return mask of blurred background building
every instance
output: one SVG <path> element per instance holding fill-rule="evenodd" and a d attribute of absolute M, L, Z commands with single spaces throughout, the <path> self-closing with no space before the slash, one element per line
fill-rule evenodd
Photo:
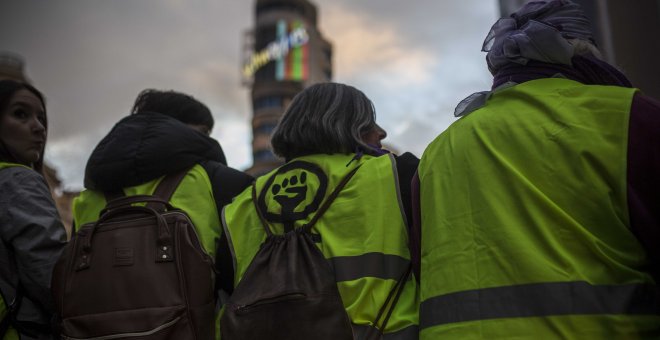
<path fill-rule="evenodd" d="M 282 164 L 283 160 L 279 159 L 272 153 L 270 145 L 270 136 L 279 119 L 294 96 L 303 89 L 315 83 L 331 81 L 332 75 L 332 46 L 320 33 L 317 26 L 317 7 L 306 0 L 257 0 L 255 8 L 255 27 L 244 35 L 242 72 L 244 85 L 251 87 L 252 117 L 252 130 L 253 136 L 252 145 L 253 165 L 245 171 L 253 175 L 262 175 Z"/>
<path fill-rule="evenodd" d="M 72 216 L 71 208 L 73 199 L 77 196 L 79 192 L 66 191 L 62 189 L 62 184 L 54 168 L 44 162 L 43 174 L 50 188 L 51 194 L 55 202 L 60 215 L 67 231 L 69 238 L 71 234 Z M 24 82 L 31 83 L 25 73 L 25 62 L 21 56 L 10 52 L 0 52 L 0 80 L 9 79 Z"/>
<path fill-rule="evenodd" d="M 582 6 L 591 22 L 597 44 L 599 48 L 608 62 L 621 68 L 635 86 L 639 88 L 646 94 L 652 97 L 660 99 L 660 63 L 658 59 L 660 52 L 660 0 L 611 1 L 605 0 L 572 0 Z M 499 0 L 501 16 L 507 16 L 530 0 Z"/>

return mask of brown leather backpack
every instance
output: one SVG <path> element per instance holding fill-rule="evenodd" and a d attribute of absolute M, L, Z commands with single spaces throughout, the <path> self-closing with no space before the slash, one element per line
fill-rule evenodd
<path fill-rule="evenodd" d="M 52 288 L 63 339 L 109 339 L 130 338 L 155 340 L 160 339 L 214 339 L 214 273 L 212 261 L 201 245 L 193 225 L 186 213 L 171 206 L 168 202 L 172 194 L 187 171 L 164 177 L 153 195 L 130 196 L 113 199 L 108 202 L 98 221 L 84 225 L 67 247 L 55 267 L 52 282 Z M 133 205 L 137 203 L 148 203 L 145 205 Z"/>

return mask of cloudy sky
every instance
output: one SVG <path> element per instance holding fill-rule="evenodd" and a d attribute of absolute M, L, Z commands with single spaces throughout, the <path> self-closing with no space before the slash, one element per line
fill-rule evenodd
<path fill-rule="evenodd" d="M 217 120 L 212 136 L 219 140 L 225 151 L 230 166 L 245 170 L 251 163 L 249 90 L 241 86 L 240 75 L 242 34 L 254 23 L 253 0 L 48 0 L 1 0 L 0 5 L 0 51 L 9 51 L 25 57 L 27 75 L 46 96 L 50 125 L 46 160 L 57 169 L 67 189 L 81 189 L 85 161 L 96 144 L 120 118 L 127 114 L 137 94 L 144 88 L 171 89 L 191 94 L 209 106 Z M 480 49 L 483 39 L 498 15 L 497 0 L 312 0 L 317 5 L 320 31 L 333 45 L 334 81 L 351 84 L 362 90 L 375 103 L 378 121 L 388 132 L 387 142 L 400 150 L 410 151 L 419 156 L 431 140 L 453 122 L 453 107 L 470 93 L 488 88 L 491 81 Z"/>

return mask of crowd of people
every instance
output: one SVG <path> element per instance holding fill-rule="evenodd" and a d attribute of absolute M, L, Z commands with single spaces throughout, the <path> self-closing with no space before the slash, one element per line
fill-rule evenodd
<path fill-rule="evenodd" d="M 271 339 L 333 338 L 360 339 L 556 339 L 660 339 L 660 179 L 660 103 L 635 88 L 618 68 L 603 61 L 581 8 L 569 0 L 532 1 L 494 24 L 482 47 L 493 79 L 492 89 L 470 95 L 456 107 L 457 121 L 430 143 L 420 159 L 408 152 L 396 156 L 380 145 L 388 133 L 376 123 L 375 106 L 362 91 L 346 84 L 320 82 L 305 89 L 290 102 L 271 137 L 272 149 L 286 164 L 257 179 L 228 166 L 220 144 L 209 136 L 215 122 L 209 109 L 193 97 L 179 92 L 148 89 L 139 94 L 129 115 L 119 121 L 94 149 L 85 167 L 85 191 L 73 201 L 74 230 L 99 219 L 114 196 L 150 195 L 164 176 L 186 170 L 168 203 L 188 214 L 203 250 L 211 257 L 215 271 L 214 337 L 228 339 L 269 334 Z M 44 96 L 29 84 L 4 79 L 0 85 L 0 339 L 36 339 L 77 338 L 61 329 L 51 290 L 52 270 L 67 245 L 66 234 L 41 171 L 48 127 Z M 277 268 L 271 266 L 285 255 L 312 259 L 320 254 L 327 265 L 314 264 L 311 286 L 324 286 L 318 296 L 295 296 L 296 278 L 306 277 L 292 260 Z M 262 307 L 258 321 L 241 325 L 239 318 L 249 312 L 241 300 L 278 291 L 289 293 L 270 297 L 287 308 Z M 302 299 L 316 307 L 302 311 L 303 315 L 337 303 L 328 324 L 287 319 Z M 333 282 L 330 288 L 319 283 L 329 276 Z M 119 338 L 106 333 L 97 339 Z"/>

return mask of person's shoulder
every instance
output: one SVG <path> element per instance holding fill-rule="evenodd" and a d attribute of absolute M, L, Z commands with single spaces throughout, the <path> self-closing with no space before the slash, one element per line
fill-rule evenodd
<path fill-rule="evenodd" d="M 633 105 L 638 106 L 643 109 L 656 111 L 660 112 L 660 100 L 656 99 L 645 94 L 641 92 L 636 92 L 633 98 Z"/>
<path fill-rule="evenodd" d="M 207 172 L 210 178 L 216 177 L 241 181 L 248 181 L 250 182 L 254 180 L 252 176 L 244 172 L 230 167 L 225 165 L 220 162 L 214 161 L 207 161 L 200 164 Z"/>
<path fill-rule="evenodd" d="M 635 130 L 654 130 L 653 134 L 657 133 L 656 129 L 660 124 L 660 101 L 656 99 L 643 94 L 644 93 L 637 91 L 632 100 L 630 111 L 631 120 L 630 125 L 634 127 Z"/>
<path fill-rule="evenodd" d="M 231 202 L 233 198 L 242 192 L 253 183 L 254 178 L 248 174 L 225 165 L 220 162 L 212 161 L 205 161 L 200 164 L 207 173 L 212 186 L 212 188 L 217 207 L 220 209 Z"/>
<path fill-rule="evenodd" d="M 5 168 L 0 171 L 0 182 L 4 185 L 31 186 L 35 183 L 46 184 L 44 178 L 41 174 L 34 170 L 30 168 L 23 166 L 11 166 L 6 168 Z"/>
<path fill-rule="evenodd" d="M 406 152 L 395 157 L 397 168 L 400 172 L 404 170 L 409 171 L 416 171 L 417 167 L 419 166 L 420 160 L 419 158 L 410 152 Z"/>
<path fill-rule="evenodd" d="M 394 156 L 397 162 L 407 163 L 412 164 L 418 164 L 420 160 L 419 158 L 410 152 L 405 152 L 405 153 L 398 155 Z"/>
<path fill-rule="evenodd" d="M 225 165 L 220 162 L 212 161 L 205 161 L 200 164 L 206 171 L 214 188 L 223 188 L 230 191 L 239 193 L 253 182 L 254 178 L 250 175 L 244 172 Z"/>
<path fill-rule="evenodd" d="M 48 185 L 42 175 L 36 171 L 29 168 L 17 166 L 6 168 L 0 171 L 0 200 L 4 204 L 8 204 L 16 206 L 30 206 L 35 204 L 42 205 L 54 205 Z"/>

